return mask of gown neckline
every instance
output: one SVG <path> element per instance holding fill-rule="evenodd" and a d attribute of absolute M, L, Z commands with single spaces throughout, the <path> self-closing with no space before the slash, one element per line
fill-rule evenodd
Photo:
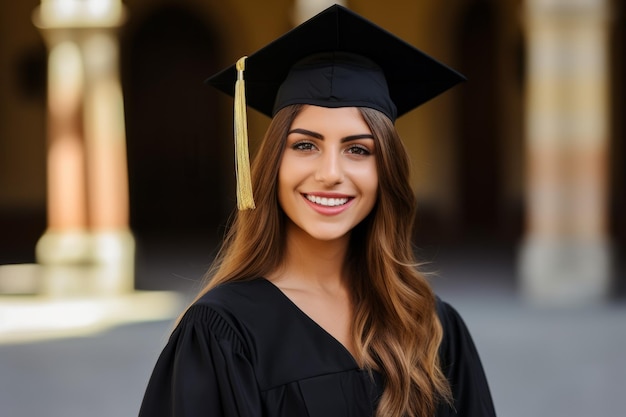
<path fill-rule="evenodd" d="M 305 320 L 321 331 L 322 334 L 340 348 L 355 367 L 360 370 L 364 370 L 359 365 L 352 353 L 346 348 L 346 346 L 330 333 L 316 321 L 307 314 L 299 307 L 276 285 L 268 279 L 261 276 L 261 280 L 265 282 L 278 293 L 279 298 L 283 300 Z"/>

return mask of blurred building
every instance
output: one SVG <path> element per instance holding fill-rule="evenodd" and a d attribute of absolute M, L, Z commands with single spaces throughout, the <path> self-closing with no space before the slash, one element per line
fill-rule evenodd
<path fill-rule="evenodd" d="M 625 81 L 626 59 L 626 15 L 620 0 L 445 0 L 436 2 L 351 0 L 343 4 L 467 75 L 469 81 L 399 120 L 397 125 L 413 158 L 413 180 L 419 203 L 415 237 L 419 244 L 500 245 L 520 252 L 520 288 L 535 297 L 550 297 L 568 287 L 567 279 L 579 273 L 584 262 L 599 279 L 585 275 L 579 291 L 600 294 L 626 285 L 623 275 L 616 274 L 610 288 L 604 283 L 626 253 L 626 160 Z M 202 85 L 204 78 L 291 29 L 297 22 L 328 5 L 324 1 L 257 0 L 137 0 L 125 2 L 125 19 L 115 31 L 119 44 L 119 72 L 123 90 L 128 177 L 129 223 L 139 246 L 154 241 L 219 240 L 234 202 L 231 100 Z M 47 153 L 48 49 L 45 38 L 32 22 L 39 0 L 0 3 L 0 224 L 0 263 L 34 262 L 34 248 L 47 229 Z M 253 151 L 269 120 L 251 111 L 249 122 Z"/>

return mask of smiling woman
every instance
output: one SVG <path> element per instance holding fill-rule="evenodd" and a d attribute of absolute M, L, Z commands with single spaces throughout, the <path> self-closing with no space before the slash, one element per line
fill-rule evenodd
<path fill-rule="evenodd" d="M 278 176 L 278 197 L 280 206 L 287 216 L 287 232 L 294 226 L 300 228 L 313 238 L 322 240 L 347 239 L 350 231 L 370 213 L 376 201 L 378 183 L 375 156 L 375 142 L 369 128 L 357 108 L 352 107 L 332 108 L 305 105 L 293 121 L 282 158 Z"/>
<path fill-rule="evenodd" d="M 237 212 L 204 288 L 180 320 L 154 369 L 139 416 L 200 416 L 423 417 L 442 416 L 490 417 L 495 415 L 486 379 L 471 337 L 455 309 L 436 297 L 423 275 L 417 270 L 410 239 L 416 203 L 409 181 L 409 157 L 393 125 L 396 118 L 461 81 L 462 76 L 348 10 L 335 5 L 249 57 L 245 72 L 249 105 L 273 118 L 252 165 L 249 186 L 256 200 L 242 206 L 257 208 Z M 238 65 L 210 78 L 210 83 L 235 96 L 237 111 L 241 112 L 243 73 L 240 59 Z"/>

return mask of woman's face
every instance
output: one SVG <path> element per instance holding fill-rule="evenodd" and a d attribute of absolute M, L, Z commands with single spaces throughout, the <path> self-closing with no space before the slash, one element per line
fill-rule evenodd
<path fill-rule="evenodd" d="M 357 108 L 352 107 L 340 108 L 327 108 L 309 105 L 303 107 L 294 120 L 290 128 L 278 175 L 278 193 L 279 203 L 291 222 L 290 226 L 295 226 L 315 239 L 328 241 L 348 236 L 350 231 L 368 215 L 376 203 L 378 183 L 377 169 L 375 160 L 376 144 L 371 132 Z"/>

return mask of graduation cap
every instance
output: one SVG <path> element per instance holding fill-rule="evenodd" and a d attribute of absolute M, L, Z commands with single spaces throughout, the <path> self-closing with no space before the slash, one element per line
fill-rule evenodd
<path fill-rule="evenodd" d="M 389 117 L 392 121 L 464 80 L 465 77 L 387 31 L 342 6 L 333 5 L 249 56 L 241 58 L 236 64 L 207 79 L 206 83 L 230 95 L 235 97 L 235 127 L 238 209 L 254 208 L 250 181 L 246 117 L 246 104 L 260 112 L 271 117 L 280 109 L 292 104 L 309 104 L 326 107 L 369 107 L 380 111 Z"/>

